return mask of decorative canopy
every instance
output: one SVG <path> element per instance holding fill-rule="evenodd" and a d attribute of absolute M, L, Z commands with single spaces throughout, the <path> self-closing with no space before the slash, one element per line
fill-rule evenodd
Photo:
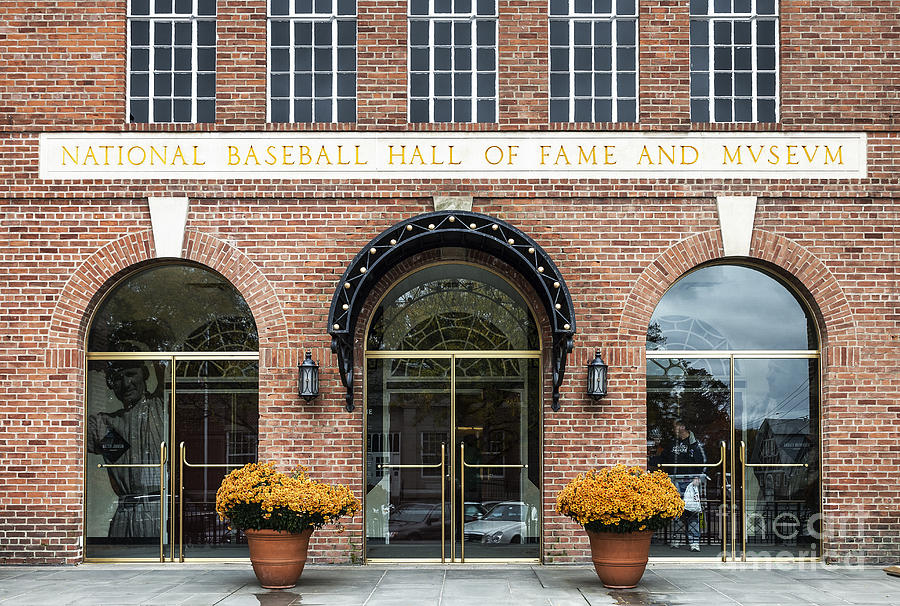
<path fill-rule="evenodd" d="M 329 333 L 332 337 L 332 350 L 337 354 L 342 382 L 346 388 L 347 410 L 353 410 L 354 335 L 362 306 L 374 286 L 401 261 L 421 252 L 447 247 L 456 247 L 480 251 L 495 256 L 513 268 L 526 278 L 544 307 L 551 324 L 553 383 L 553 410 L 559 410 L 559 389 L 563 379 L 567 355 L 572 351 L 575 322 L 570 294 L 560 273 L 551 259 L 533 239 L 508 223 L 482 214 L 465 211 L 439 211 L 416 216 L 394 225 L 369 242 L 355 257 L 345 271 L 334 294 L 329 314 Z"/>

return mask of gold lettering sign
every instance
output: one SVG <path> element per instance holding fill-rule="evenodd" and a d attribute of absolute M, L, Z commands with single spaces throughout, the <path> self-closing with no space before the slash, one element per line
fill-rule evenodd
<path fill-rule="evenodd" d="M 675 135 L 627 132 L 520 133 L 297 133 L 45 133 L 40 135 L 40 177 L 44 179 L 165 179 L 266 178 L 270 179 L 475 178 L 557 178 L 562 179 L 703 178 L 816 178 L 835 179 L 864 178 L 867 174 L 866 133 L 691 133 Z"/>

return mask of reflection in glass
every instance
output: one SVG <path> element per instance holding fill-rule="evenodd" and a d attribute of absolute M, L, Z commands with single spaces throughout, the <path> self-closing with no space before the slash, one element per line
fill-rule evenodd
<path fill-rule="evenodd" d="M 538 335 L 536 325 L 524 300 L 505 280 L 484 269 L 460 264 L 444 264 L 421 270 L 400 281 L 385 297 L 374 314 L 367 344 L 368 350 L 534 350 L 538 348 Z"/>
<path fill-rule="evenodd" d="M 694 271 L 680 279 L 661 299 L 652 316 L 648 330 L 647 347 L 651 350 L 812 350 L 819 348 L 813 318 L 792 291 L 767 274 L 753 268 L 733 265 L 713 265 Z"/>
<path fill-rule="evenodd" d="M 221 521 L 215 511 L 215 496 L 222 479 L 233 469 L 257 460 L 258 424 L 258 361 L 237 360 L 192 361 L 176 361 L 175 444 L 185 443 L 185 465 L 182 479 L 184 502 L 177 510 L 183 513 L 182 525 L 185 557 L 202 557 L 221 556 L 226 549 L 229 557 L 246 557 L 246 541 L 242 533 L 229 528 L 228 523 Z"/>
<path fill-rule="evenodd" d="M 745 499 L 744 520 L 747 555 L 764 556 L 788 555 L 814 557 L 820 554 L 819 486 L 818 467 L 818 408 L 817 359 L 753 359 L 741 361 L 747 377 L 751 378 L 744 389 L 735 395 L 735 442 L 745 442 L 746 463 L 737 497 Z"/>
<path fill-rule="evenodd" d="M 668 549 L 679 549 L 676 555 L 720 556 L 722 551 L 723 502 L 722 483 L 723 465 L 719 462 L 721 441 L 728 439 L 730 428 L 730 371 L 728 359 L 663 359 L 647 360 L 648 469 L 665 469 L 683 497 L 696 490 L 700 502 L 698 511 L 689 511 L 660 532 L 654 534 L 652 550 L 655 555 L 669 555 Z"/>
<path fill-rule="evenodd" d="M 151 268 L 134 274 L 118 285 L 100 305 L 95 316 L 89 337 L 89 352 L 113 352 L 248 351 L 258 351 L 257 329 L 249 307 L 238 291 L 224 278 L 206 269 L 188 265 L 165 265 Z"/>
<path fill-rule="evenodd" d="M 86 493 L 87 557 L 137 557 L 158 558 L 160 551 L 160 461 L 160 444 L 168 441 L 169 364 L 163 361 L 93 361 L 88 361 L 87 380 Z M 163 483 L 168 486 L 168 475 L 163 471 Z"/>

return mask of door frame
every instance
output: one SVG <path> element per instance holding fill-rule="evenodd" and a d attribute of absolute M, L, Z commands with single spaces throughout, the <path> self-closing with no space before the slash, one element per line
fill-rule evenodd
<path fill-rule="evenodd" d="M 456 519 L 457 515 L 456 498 L 456 473 L 461 464 L 457 462 L 458 446 L 456 442 L 456 360 L 462 358 L 499 358 L 536 359 L 538 364 L 538 383 L 536 396 L 538 400 L 538 439 L 540 490 L 540 504 L 538 508 L 540 536 L 539 537 L 539 558 L 466 558 L 465 563 L 491 563 L 496 564 L 519 563 L 542 563 L 543 559 L 543 405 L 543 362 L 540 350 L 418 350 L 412 351 L 390 350 L 365 350 L 363 358 L 363 389 L 362 400 L 364 404 L 362 431 L 363 438 L 362 461 L 362 483 L 364 493 L 368 474 L 368 361 L 372 359 L 413 358 L 438 358 L 450 360 L 450 412 L 449 443 L 446 447 L 447 465 L 450 477 L 442 477 L 442 495 L 445 494 L 446 483 L 450 483 L 449 498 L 451 516 L 450 521 L 450 558 L 368 558 L 366 520 L 367 508 L 363 505 L 363 534 L 362 549 L 363 563 L 464 563 L 456 553 Z"/>
<path fill-rule="evenodd" d="M 86 420 L 88 407 L 88 361 L 117 361 L 124 360 L 148 362 L 168 361 L 172 387 L 169 394 L 168 411 L 169 428 L 167 432 L 164 451 L 165 459 L 159 466 L 168 471 L 165 499 L 160 495 L 160 529 L 168 528 L 168 547 L 161 532 L 159 544 L 160 558 L 134 557 L 110 558 L 84 557 L 83 562 L 185 562 L 183 540 L 183 488 L 182 473 L 185 465 L 197 467 L 185 461 L 185 449 L 175 445 L 176 427 L 176 397 L 177 393 L 175 371 L 177 362 L 190 361 L 234 360 L 255 361 L 259 366 L 260 356 L 258 352 L 233 353 L 229 352 L 91 352 L 85 354 L 84 375 L 84 399 L 83 403 Z M 85 421 L 82 439 L 84 458 L 82 494 L 85 498 L 82 514 L 82 544 L 87 552 L 88 513 L 87 500 L 88 464 L 87 439 L 87 422 Z M 188 558 L 192 562 L 212 561 L 219 562 L 247 562 L 248 558 L 223 557 L 219 558 Z M 168 513 L 168 523 L 163 521 L 164 506 Z M 178 533 L 176 537 L 176 516 L 179 516 Z M 174 490 L 177 482 L 178 490 Z M 176 508 L 176 495 L 178 503 Z"/>
<path fill-rule="evenodd" d="M 823 442 L 822 438 L 823 370 L 820 350 L 646 350 L 646 360 L 659 359 L 716 359 L 729 360 L 729 404 L 730 410 L 729 441 L 709 450 L 722 452 L 723 496 L 723 551 L 720 558 L 698 557 L 694 558 L 676 557 L 656 557 L 660 561 L 701 561 L 720 560 L 724 562 L 816 562 L 822 560 L 822 539 L 819 544 L 820 552 L 816 557 L 800 556 L 779 558 L 775 557 L 747 557 L 746 542 L 746 502 L 744 477 L 741 483 L 740 511 L 737 506 L 735 474 L 746 472 L 741 458 L 741 446 L 735 440 L 735 361 L 747 359 L 804 359 L 817 361 L 817 378 L 816 395 L 818 403 L 817 433 L 818 483 L 818 511 L 821 527 L 825 526 L 823 483 Z M 724 488 L 726 472 L 731 474 L 730 490 Z M 738 530 L 739 520 L 742 526 Z"/>

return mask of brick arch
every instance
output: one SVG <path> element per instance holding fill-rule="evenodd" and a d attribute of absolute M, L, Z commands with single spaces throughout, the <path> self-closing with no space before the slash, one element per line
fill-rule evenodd
<path fill-rule="evenodd" d="M 60 293 L 50 319 L 46 343 L 48 351 L 70 350 L 82 350 L 91 313 L 107 290 L 120 278 L 140 266 L 156 260 L 153 255 L 154 247 L 151 230 L 144 230 L 129 234 L 106 244 L 86 259 L 72 274 Z M 185 234 L 184 259 L 202 264 L 221 274 L 241 293 L 250 307 L 258 328 L 261 347 L 284 347 L 288 338 L 287 323 L 275 290 L 259 268 L 242 252 L 218 238 L 196 230 L 187 230 Z"/>
<path fill-rule="evenodd" d="M 762 261 L 780 271 L 806 295 L 807 303 L 818 321 L 820 332 L 820 347 L 823 351 L 827 344 L 840 344 L 841 348 L 855 349 L 857 345 L 857 328 L 850 304 L 838 281 L 821 260 L 804 247 L 782 236 L 764 230 L 754 230 L 749 259 Z M 703 263 L 723 258 L 720 233 L 717 229 L 696 234 L 677 243 L 658 256 L 640 275 L 627 298 L 620 318 L 618 334 L 629 342 L 642 341 L 654 309 L 668 288 L 688 271 Z"/>

